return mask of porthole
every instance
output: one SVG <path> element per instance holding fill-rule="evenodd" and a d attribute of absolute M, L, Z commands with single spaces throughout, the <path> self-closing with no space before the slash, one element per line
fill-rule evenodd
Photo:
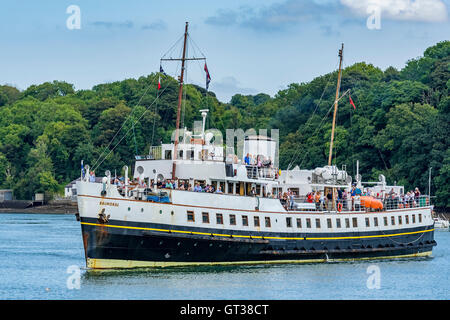
<path fill-rule="evenodd" d="M 141 208 L 141 212 L 144 212 L 144 210 L 145 209 Z"/>
<path fill-rule="evenodd" d="M 131 209 L 132 208 L 128 207 L 128 211 L 131 211 Z"/>

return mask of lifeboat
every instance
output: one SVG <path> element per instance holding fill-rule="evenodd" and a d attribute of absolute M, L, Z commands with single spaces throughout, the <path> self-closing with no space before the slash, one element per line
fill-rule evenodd
<path fill-rule="evenodd" d="M 367 208 L 371 208 L 377 210 L 382 210 L 383 208 L 383 204 L 380 200 L 373 198 L 375 197 L 367 196 L 361 196 L 360 199 L 361 206 L 363 206 Z"/>

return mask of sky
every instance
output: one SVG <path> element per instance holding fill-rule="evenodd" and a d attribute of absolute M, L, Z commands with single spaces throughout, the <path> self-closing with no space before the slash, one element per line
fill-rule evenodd
<path fill-rule="evenodd" d="M 363 61 L 374 65 L 384 70 L 391 65 L 400 70 L 408 60 L 422 56 L 425 49 L 441 41 L 450 40 L 450 0 L 237 0 L 217 1 L 195 0 L 185 1 L 121 0 L 0 0 L 0 84 L 12 85 L 22 90 L 33 84 L 56 80 L 72 83 L 76 89 L 90 89 L 97 84 L 135 78 L 159 71 L 161 56 L 179 58 L 182 43 L 177 41 L 183 36 L 185 21 L 189 21 L 188 57 L 206 57 L 211 79 L 209 89 L 215 93 L 220 101 L 227 103 L 234 94 L 255 94 L 263 92 L 272 96 L 292 83 L 308 82 L 321 75 L 334 71 L 338 65 L 338 51 L 344 42 L 344 67 Z M 205 76 L 203 62 L 193 61 L 188 64 L 186 81 L 205 87 Z M 178 62 L 163 62 L 162 66 L 168 74 L 176 77 L 180 67 Z"/>

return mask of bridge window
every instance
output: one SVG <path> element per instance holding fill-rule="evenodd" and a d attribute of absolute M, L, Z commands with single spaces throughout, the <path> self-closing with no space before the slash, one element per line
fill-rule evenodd
<path fill-rule="evenodd" d="M 391 225 L 395 225 L 395 217 L 393 216 L 391 216 Z"/>
<path fill-rule="evenodd" d="M 368 217 L 365 218 L 366 227 L 370 227 L 370 221 Z"/>
<path fill-rule="evenodd" d="M 357 220 L 357 218 L 355 217 L 353 218 L 352 219 L 352 224 L 354 228 L 358 227 Z"/>
<path fill-rule="evenodd" d="M 405 223 L 408 224 L 409 224 L 409 215 L 406 215 L 405 218 Z"/>
<path fill-rule="evenodd" d="M 384 222 L 384 226 L 388 226 L 388 220 L 386 216 L 384 217 L 383 218 Z"/>
<path fill-rule="evenodd" d="M 376 217 L 374 217 L 374 226 L 377 227 L 378 227 L 378 218 Z"/>
<path fill-rule="evenodd" d="M 209 213 L 207 212 L 202 212 L 202 219 L 203 223 L 209 223 Z"/>
<path fill-rule="evenodd" d="M 413 215 L 412 213 L 412 223 L 415 223 L 416 221 L 416 219 L 414 218 L 416 218 L 414 213 Z"/>
<path fill-rule="evenodd" d="M 306 226 L 307 228 L 311 228 L 311 219 L 310 218 L 306 218 Z"/>
<path fill-rule="evenodd" d="M 296 220 L 297 224 L 297 228 L 302 228 L 302 225 L 301 218 L 297 218 Z"/>
<path fill-rule="evenodd" d="M 265 227 L 270 228 L 271 226 L 271 224 L 270 217 L 265 217 Z"/>
<path fill-rule="evenodd" d="M 350 222 L 349 218 L 346 218 L 345 220 L 346 228 L 350 228 Z"/>
<path fill-rule="evenodd" d="M 316 228 L 320 228 L 321 227 L 320 224 L 320 219 L 317 219 L 315 220 L 316 224 Z"/>
<path fill-rule="evenodd" d="M 402 223 L 402 216 L 398 216 L 398 224 L 401 225 Z"/>
<path fill-rule="evenodd" d="M 336 220 L 336 226 L 337 228 L 341 228 L 341 220 L 342 219 L 338 218 Z"/>
<path fill-rule="evenodd" d="M 332 222 L 330 218 L 328 218 L 327 221 L 327 226 L 328 228 L 332 228 Z"/>

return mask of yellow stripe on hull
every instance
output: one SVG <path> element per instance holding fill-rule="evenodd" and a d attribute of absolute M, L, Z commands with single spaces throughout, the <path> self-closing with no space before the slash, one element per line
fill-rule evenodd
<path fill-rule="evenodd" d="M 220 234 L 212 234 L 212 235 L 216 236 L 225 237 L 235 237 L 259 239 L 291 240 L 330 240 L 353 239 L 358 239 L 390 237 L 423 233 L 430 232 L 435 230 L 433 227 L 432 229 L 392 234 L 373 235 L 363 236 L 356 236 L 334 237 L 281 237 L 259 236 L 246 236 L 242 235 Z M 180 233 L 196 235 L 211 235 L 210 233 L 206 233 L 191 231 L 172 230 L 166 229 L 161 229 L 140 227 L 124 226 L 103 224 L 82 222 L 80 224 L 87 225 L 114 228 L 131 229 L 138 230 L 155 231 L 173 233 Z"/>
<path fill-rule="evenodd" d="M 255 261 L 244 261 L 222 262 L 175 262 L 153 261 L 140 261 L 130 260 L 108 259 L 101 259 L 87 258 L 87 267 L 91 269 L 120 269 L 143 268 L 157 268 L 168 267 L 191 266 L 203 266 L 226 265 L 247 265 L 270 264 L 283 264 L 306 263 L 342 262 L 349 261 L 377 260 L 382 259 L 414 258 L 417 257 L 426 257 L 431 256 L 432 251 L 418 253 L 392 256 L 370 257 L 357 258 L 335 259 L 321 259 L 299 260 L 277 260 Z"/>

